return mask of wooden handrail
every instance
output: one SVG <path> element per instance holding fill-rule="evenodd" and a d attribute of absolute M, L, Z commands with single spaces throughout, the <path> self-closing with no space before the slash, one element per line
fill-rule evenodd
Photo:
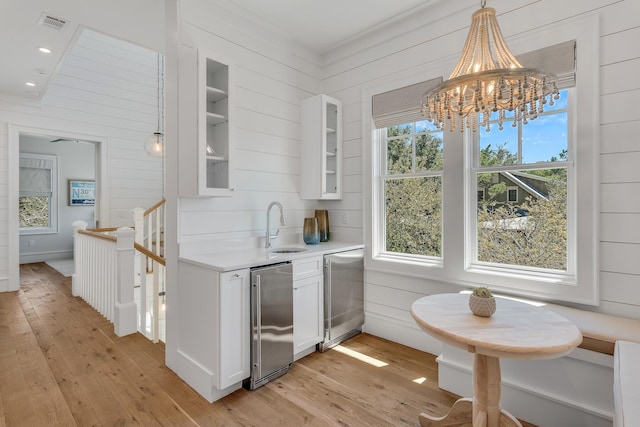
<path fill-rule="evenodd" d="M 143 246 L 137 243 L 134 243 L 134 248 L 146 256 L 152 259 L 160 264 L 164 266 L 166 265 L 165 259 L 155 254 L 147 249 Z"/>
<path fill-rule="evenodd" d="M 166 198 L 165 200 L 164 198 L 157 202 L 149 208 L 144 212 L 143 216 L 147 216 L 152 212 L 161 206 L 166 203 Z"/>
<path fill-rule="evenodd" d="M 118 230 L 118 228 L 114 227 L 111 227 L 107 228 L 92 228 L 86 229 L 86 231 L 99 233 L 106 232 L 114 232 Z"/>
<path fill-rule="evenodd" d="M 108 235 L 93 231 L 94 230 L 84 230 L 80 229 L 77 233 L 86 235 L 100 239 L 116 242 L 116 237 L 112 235 Z"/>
<path fill-rule="evenodd" d="M 152 259 L 160 264 L 164 266 L 167 265 L 165 259 L 155 254 L 147 249 L 143 246 L 137 243 L 134 243 L 134 248 L 146 256 Z M 117 240 L 115 236 L 103 234 L 93 231 L 98 229 L 94 229 L 90 230 L 78 230 L 78 233 L 101 239 L 115 242 Z"/>

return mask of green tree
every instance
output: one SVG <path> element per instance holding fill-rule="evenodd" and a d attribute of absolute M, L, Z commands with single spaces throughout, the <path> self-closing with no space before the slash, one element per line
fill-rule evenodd
<path fill-rule="evenodd" d="M 27 196 L 19 198 L 19 219 L 20 227 L 45 227 L 49 226 L 49 198 L 45 196 Z"/>
<path fill-rule="evenodd" d="M 442 181 L 440 177 L 405 177 L 385 180 L 385 231 L 387 251 L 428 256 L 441 256 L 442 238 Z M 412 128 L 405 125 L 387 128 L 388 141 L 387 146 L 387 173 L 392 175 L 441 170 L 443 157 L 442 138 L 429 134 L 410 135 Z M 413 154 L 415 150 L 415 165 Z"/>
<path fill-rule="evenodd" d="M 527 170 L 526 173 L 546 178 L 547 198 L 527 197 L 521 205 L 497 201 L 501 189 L 506 190 L 506 185 L 494 184 L 489 191 L 489 198 L 478 205 L 478 260 L 487 262 L 562 270 L 567 269 L 567 189 L 566 168 L 556 168 L 552 169 Z"/>
<path fill-rule="evenodd" d="M 507 184 L 496 179 L 498 173 L 483 173 L 478 175 L 478 187 L 487 189 L 484 200 L 478 203 L 478 260 L 488 262 L 563 270 L 567 268 L 567 177 L 565 167 L 551 169 L 527 170 L 526 173 L 544 177 L 548 192 L 547 199 L 529 197 L 520 205 L 506 202 Z M 385 233 L 386 251 L 425 256 L 442 256 L 442 177 L 407 177 L 387 178 L 384 183 L 385 199 Z M 411 124 L 387 128 L 387 175 L 399 175 L 441 170 L 443 158 L 442 138 L 429 134 L 413 134 Z M 517 155 L 508 151 L 506 143 L 496 147 L 486 146 L 480 152 L 480 162 L 481 166 L 514 165 L 518 163 Z M 566 150 L 550 161 L 566 160 Z"/>
<path fill-rule="evenodd" d="M 410 178 L 390 179 L 385 181 L 386 226 L 386 251 L 429 256 L 441 256 L 442 244 L 442 185 L 440 177 L 422 177 L 418 178 Z"/>

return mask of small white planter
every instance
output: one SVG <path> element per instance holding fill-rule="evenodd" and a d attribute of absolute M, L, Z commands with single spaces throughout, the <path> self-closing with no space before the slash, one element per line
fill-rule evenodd
<path fill-rule="evenodd" d="M 489 317 L 496 312 L 496 301 L 494 297 L 481 297 L 473 295 L 470 295 L 469 302 L 469 306 L 473 314 L 483 317 Z"/>

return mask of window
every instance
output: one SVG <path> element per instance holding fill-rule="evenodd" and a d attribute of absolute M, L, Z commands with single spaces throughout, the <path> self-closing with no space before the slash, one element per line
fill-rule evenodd
<path fill-rule="evenodd" d="M 384 211 L 385 229 L 383 246 L 387 252 L 436 257 L 440 257 L 442 253 L 442 176 L 443 144 L 442 131 L 437 130 L 428 120 L 387 127 L 384 136 L 385 167 L 382 175 L 385 205 Z"/>
<path fill-rule="evenodd" d="M 57 232 L 57 194 L 56 190 L 57 182 L 57 160 L 56 156 L 37 154 L 31 154 L 21 153 L 19 159 L 19 223 L 21 234 L 36 234 Z"/>
<path fill-rule="evenodd" d="M 472 179 L 477 188 L 488 188 L 488 196 L 477 203 L 476 210 L 477 217 L 474 247 L 477 251 L 471 262 L 530 267 L 567 272 L 569 232 L 568 226 L 567 179 L 573 172 L 568 156 L 568 138 L 569 90 L 561 90 L 560 100 L 547 107 L 540 117 L 524 126 L 520 122 L 500 132 L 496 132 L 498 126 L 493 126 L 493 132 L 481 130 L 474 135 Z"/>
<path fill-rule="evenodd" d="M 421 95 L 427 90 L 415 90 L 416 84 L 398 89 L 376 92 L 373 86 L 365 95 L 371 94 L 373 123 L 370 144 L 365 143 L 365 157 L 371 160 L 370 208 L 370 218 L 365 217 L 365 242 L 372 245 L 367 268 L 422 279 L 436 290 L 449 285 L 452 292 L 471 286 L 486 285 L 498 292 L 591 304 L 598 304 L 598 133 L 598 53 L 589 48 L 598 40 L 597 22 L 593 17 L 567 26 L 566 34 L 574 34 L 576 40 L 553 46 L 554 32 L 532 35 L 526 41 L 533 46 L 546 42 L 549 47 L 522 56 L 524 66 L 533 66 L 542 59 L 546 62 L 538 67 L 557 73 L 562 96 L 555 105 L 546 105 L 544 114 L 525 125 L 506 123 L 502 132 L 495 124 L 490 131 L 434 133 L 420 114 L 380 114 L 386 101 L 393 100 L 398 111 L 399 98 L 407 97 L 407 104 L 420 105 L 406 95 L 411 87 Z M 422 159 L 417 141 L 423 136 L 432 140 L 441 139 L 438 162 Z"/>

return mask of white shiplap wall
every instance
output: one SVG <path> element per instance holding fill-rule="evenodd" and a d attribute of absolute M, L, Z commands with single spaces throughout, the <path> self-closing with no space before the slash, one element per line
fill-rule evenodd
<path fill-rule="evenodd" d="M 586 308 L 640 319 L 640 269 L 637 261 L 640 257 L 640 203 L 637 196 L 640 192 L 640 147 L 637 143 L 637 136 L 640 131 L 640 111 L 631 104 L 640 94 L 640 85 L 636 77 L 640 71 L 640 46 L 634 42 L 640 35 L 640 6 L 638 2 L 609 0 L 533 1 L 493 1 L 503 33 L 508 39 L 549 24 L 561 25 L 563 21 L 590 14 L 596 14 L 600 20 L 601 144 L 601 207 L 600 280 L 601 298 L 599 308 Z M 345 159 L 345 174 L 354 193 L 339 205 L 355 216 L 369 216 L 368 206 L 360 207 L 356 201 L 356 193 L 368 176 L 362 176 L 362 117 L 370 105 L 361 105 L 363 90 L 380 82 L 395 79 L 420 69 L 433 69 L 432 75 L 448 75 L 451 65 L 444 65 L 456 60 L 467 33 L 471 13 L 478 7 L 477 2 L 465 1 L 452 6 L 452 2 L 441 2 L 428 11 L 428 15 L 412 17 L 400 25 L 385 28 L 333 51 L 325 57 L 323 89 L 327 93 L 343 101 L 345 110 L 345 142 L 352 159 Z M 419 278 L 366 270 L 367 330 L 375 334 L 416 347 L 433 351 L 425 341 L 424 334 L 419 333 L 409 313 L 410 303 L 422 295 L 458 290 L 448 285 Z"/>
<path fill-rule="evenodd" d="M 157 52 L 86 29 L 69 54 L 43 100 L 44 105 L 92 126 L 97 134 L 108 138 L 108 170 L 109 206 L 108 217 L 102 219 L 102 226 L 113 226 L 131 225 L 130 210 L 136 207 L 148 207 L 162 198 L 162 163 L 160 159 L 149 157 L 144 150 L 144 140 L 157 129 L 158 112 L 157 85 Z"/>
<path fill-rule="evenodd" d="M 259 245 L 266 228 L 266 208 L 272 200 L 280 201 L 284 207 L 287 225 L 281 228 L 280 239 L 300 239 L 304 217 L 312 215 L 319 203 L 299 199 L 300 157 L 300 108 L 301 100 L 321 92 L 321 70 L 314 55 L 271 33 L 262 33 L 260 27 L 244 20 L 238 11 L 228 10 L 203 0 L 181 1 L 182 35 L 190 44 L 235 61 L 236 81 L 236 124 L 235 191 L 232 198 L 180 198 L 179 238 L 183 250 L 189 243 L 201 241 L 213 242 L 214 246 L 227 248 L 236 241 L 240 246 Z M 277 226 L 275 211 L 272 226 Z"/>
<path fill-rule="evenodd" d="M 9 229 L 8 216 L 9 209 L 17 209 L 8 198 L 8 160 L 9 126 L 33 129 L 53 136 L 82 135 L 103 143 L 102 151 L 106 156 L 106 179 L 104 191 L 108 196 L 103 202 L 101 226 L 114 226 L 131 225 L 130 209 L 137 207 L 147 207 L 162 198 L 162 162 L 148 157 L 143 148 L 145 138 L 157 129 L 156 70 L 156 52 L 91 30 L 85 29 L 67 55 L 41 101 L 19 98 L 0 97 L 0 290 L 17 289 L 18 283 L 8 283 L 10 251 L 17 253 L 19 248 L 9 248 L 10 233 L 17 232 Z M 17 156 L 17 148 L 12 152 Z"/>

